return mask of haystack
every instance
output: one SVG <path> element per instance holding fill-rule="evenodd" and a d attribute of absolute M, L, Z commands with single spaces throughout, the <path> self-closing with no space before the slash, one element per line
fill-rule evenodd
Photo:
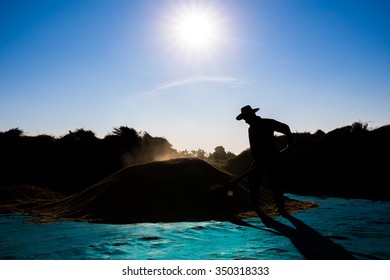
<path fill-rule="evenodd" d="M 228 183 L 234 177 L 202 160 L 194 159 L 178 159 L 153 162 L 126 167 L 87 189 L 79 193 L 53 203 L 42 206 L 31 210 L 30 213 L 48 219 L 66 219 L 82 221 L 109 223 L 163 222 L 212 220 L 225 220 L 248 210 L 248 194 L 244 187 L 239 186 L 234 189 L 232 196 L 224 195 L 217 195 L 213 190 L 213 186 Z M 268 205 L 272 204 L 272 199 L 267 191 L 263 195 L 263 204 Z M 307 208 L 307 204 L 302 204 L 297 208 L 302 209 Z"/>

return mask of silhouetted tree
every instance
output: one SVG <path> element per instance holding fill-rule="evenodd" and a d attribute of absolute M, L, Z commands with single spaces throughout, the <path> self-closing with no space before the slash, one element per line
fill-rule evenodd
<path fill-rule="evenodd" d="M 81 140 L 87 140 L 92 141 L 97 139 L 95 133 L 90 130 L 86 130 L 82 128 L 81 129 L 77 129 L 76 131 L 72 133 L 75 138 Z"/>
<path fill-rule="evenodd" d="M 156 160 L 167 159 L 178 157 L 178 153 L 166 139 L 162 137 L 153 137 L 149 134 L 145 132 L 142 137 L 142 148 L 140 156 L 144 162 Z"/>
<path fill-rule="evenodd" d="M 138 132 L 133 128 L 130 128 L 126 126 L 122 126 L 114 128 L 113 133 L 116 136 L 118 136 L 127 143 L 128 143 L 129 146 L 134 146 L 138 145 L 141 141 L 141 137 L 140 137 Z"/>
<path fill-rule="evenodd" d="M 222 146 L 217 146 L 214 151 L 214 152 L 209 155 L 209 160 L 210 160 L 215 164 L 219 166 L 223 165 L 229 159 L 235 157 L 235 155 L 234 154 L 230 152 L 226 152 L 224 147 Z"/>
<path fill-rule="evenodd" d="M 210 155 L 210 159 L 217 161 L 221 161 L 226 160 L 227 156 L 227 154 L 224 147 L 222 146 L 217 146 L 214 151 L 215 152 Z"/>
<path fill-rule="evenodd" d="M 192 157 L 192 152 L 187 150 L 187 149 L 184 150 L 179 152 L 179 156 L 182 157 Z"/>
<path fill-rule="evenodd" d="M 362 123 L 364 122 L 359 121 L 357 122 L 352 123 L 351 128 L 350 132 L 351 131 L 353 133 L 360 133 L 368 130 L 368 123 L 366 122 Z"/>
<path fill-rule="evenodd" d="M 315 137 L 320 138 L 324 136 L 325 134 L 325 132 L 320 129 L 318 129 L 314 134 Z"/>
<path fill-rule="evenodd" d="M 207 155 L 206 151 L 202 149 L 199 149 L 193 152 L 196 152 L 194 153 L 196 157 L 204 160 L 207 159 Z"/>
<path fill-rule="evenodd" d="M 3 139 L 14 139 L 19 138 L 26 135 L 25 134 L 24 131 L 20 129 L 17 127 L 18 128 L 9 129 L 8 131 L 0 133 L 0 137 Z"/>

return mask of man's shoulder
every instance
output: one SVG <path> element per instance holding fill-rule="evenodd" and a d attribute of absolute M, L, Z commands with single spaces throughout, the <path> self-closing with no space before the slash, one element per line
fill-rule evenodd
<path fill-rule="evenodd" d="M 274 124 L 279 122 L 274 119 L 268 118 L 259 118 L 257 121 L 257 122 L 265 124 Z"/>
<path fill-rule="evenodd" d="M 261 118 L 262 121 L 267 122 L 275 122 L 276 120 L 269 118 Z"/>
<path fill-rule="evenodd" d="M 254 126 L 255 127 L 260 125 L 261 126 L 269 124 L 273 122 L 274 122 L 274 120 L 266 118 L 262 118 L 258 116 L 257 116 L 255 121 L 252 126 Z"/>
<path fill-rule="evenodd" d="M 258 123 L 259 124 L 263 127 L 266 127 L 270 129 L 277 130 L 281 129 L 281 127 L 286 126 L 285 124 L 274 119 L 268 118 L 261 118 Z"/>

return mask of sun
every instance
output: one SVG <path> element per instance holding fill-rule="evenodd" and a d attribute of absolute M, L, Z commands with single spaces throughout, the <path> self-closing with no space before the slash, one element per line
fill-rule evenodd
<path fill-rule="evenodd" d="M 219 12 L 214 6 L 210 5 L 210 1 L 203 2 L 199 1 L 184 1 L 182 5 L 175 7 L 174 12 L 170 15 L 171 19 L 169 25 L 169 31 L 171 43 L 175 46 L 175 49 L 180 51 L 189 56 L 208 55 L 215 53 L 218 49 L 220 47 L 224 31 L 223 18 Z"/>
<path fill-rule="evenodd" d="M 194 11 L 190 13 L 184 14 L 178 18 L 177 22 L 177 26 L 175 28 L 176 38 L 179 44 L 181 44 L 185 47 L 191 49 L 205 49 L 213 47 L 214 44 L 216 44 L 217 35 L 217 26 L 214 20 L 204 13 Z"/>

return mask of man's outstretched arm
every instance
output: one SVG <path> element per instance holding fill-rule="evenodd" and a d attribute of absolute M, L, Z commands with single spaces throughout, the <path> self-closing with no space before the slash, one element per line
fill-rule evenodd
<path fill-rule="evenodd" d="M 287 148 L 290 149 L 293 147 L 293 137 L 290 129 L 288 125 L 277 121 L 275 121 L 275 131 L 283 134 L 286 135 L 287 139 Z"/>

